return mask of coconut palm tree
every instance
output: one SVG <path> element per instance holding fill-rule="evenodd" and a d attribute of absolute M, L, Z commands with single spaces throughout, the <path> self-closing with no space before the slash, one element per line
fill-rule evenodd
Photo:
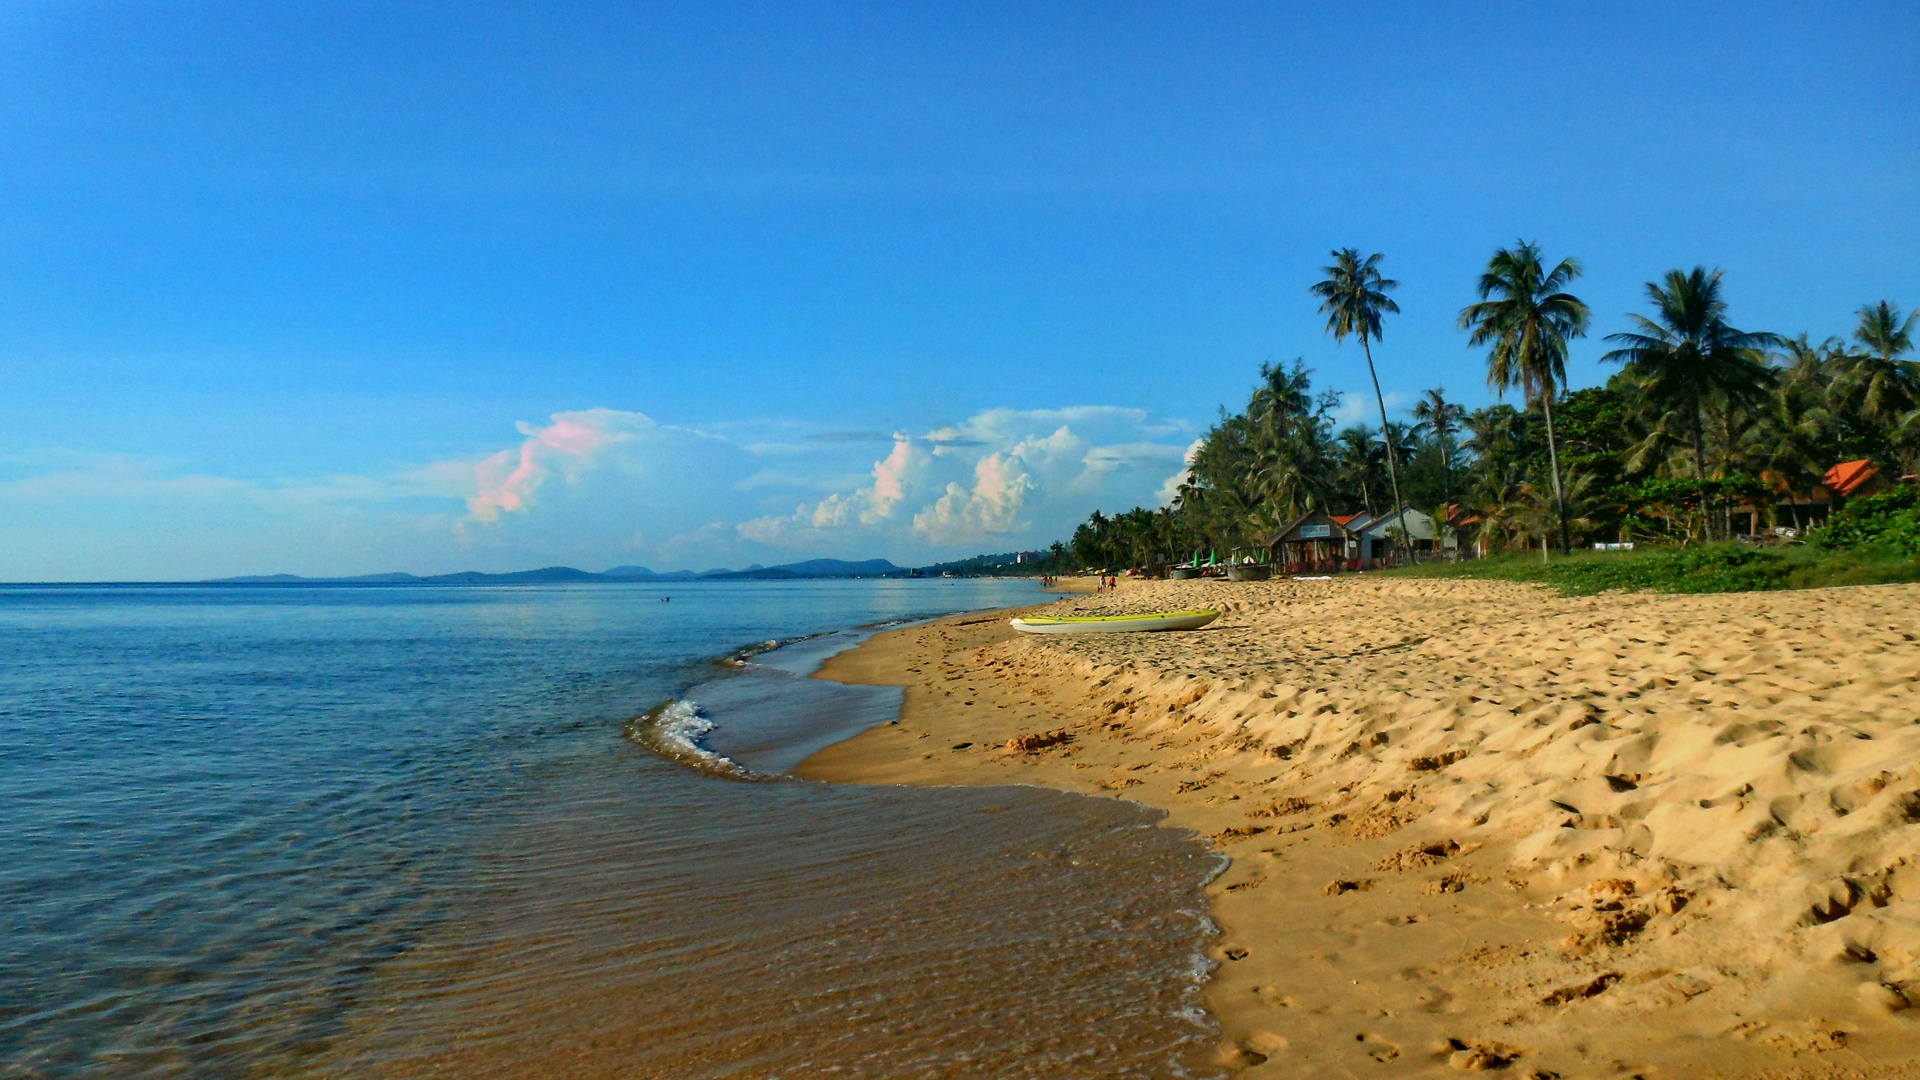
<path fill-rule="evenodd" d="M 1432 435 L 1442 456 L 1443 470 L 1443 505 L 1450 508 L 1452 503 L 1452 467 L 1455 451 L 1453 436 L 1457 434 L 1465 414 L 1461 406 L 1446 401 L 1443 387 L 1425 391 L 1413 410 L 1413 415 L 1418 422 L 1416 430 Z"/>
<path fill-rule="evenodd" d="M 1375 482 L 1385 463 L 1384 451 L 1373 430 L 1363 424 L 1357 424 L 1341 430 L 1336 437 L 1339 465 L 1336 479 L 1350 491 L 1357 489 L 1361 497 L 1361 508 L 1371 516 L 1375 511 L 1373 492 Z"/>
<path fill-rule="evenodd" d="M 1405 509 L 1398 481 L 1396 455 L 1376 371 L 1371 356 L 1369 340 L 1381 340 L 1382 314 L 1399 312 L 1397 304 L 1385 294 L 1398 285 L 1397 281 L 1383 278 L 1377 267 L 1383 255 L 1378 253 L 1362 258 L 1354 247 L 1331 251 L 1335 264 L 1321 268 L 1327 277 L 1310 287 L 1310 292 L 1323 300 L 1318 312 L 1329 315 L 1326 329 L 1339 345 L 1349 334 L 1357 336 L 1362 345 L 1387 441 L 1387 462 L 1401 534 L 1406 536 Z"/>
<path fill-rule="evenodd" d="M 1570 545 L 1565 514 L 1565 495 L 1553 426 L 1552 403 L 1564 384 L 1569 339 L 1584 336 L 1591 317 L 1586 304 L 1563 290 L 1583 272 L 1575 258 L 1562 259 L 1551 271 L 1545 269 L 1537 244 L 1519 240 L 1514 247 L 1497 250 L 1477 284 L 1480 301 L 1461 310 L 1459 328 L 1472 331 L 1469 345 L 1493 345 L 1489 355 L 1489 385 L 1502 395 L 1517 384 L 1529 399 L 1541 402 L 1546 425 L 1553 496 L 1560 521 L 1560 546 L 1564 555 Z"/>
<path fill-rule="evenodd" d="M 1568 523 L 1584 532 L 1593 528 L 1595 523 L 1585 512 L 1592 478 L 1570 471 L 1564 478 L 1564 488 L 1558 495 L 1535 484 L 1522 485 L 1515 503 L 1506 508 L 1504 513 L 1516 538 L 1535 537 L 1539 539 L 1544 561 L 1552 534 Z"/>
<path fill-rule="evenodd" d="M 1623 346 L 1604 355 L 1603 360 L 1621 362 L 1641 382 L 1649 398 L 1681 421 L 1690 436 L 1697 477 L 1706 479 L 1705 441 L 1707 404 L 1717 394 L 1727 401 L 1757 401 L 1773 383 L 1773 372 L 1765 361 L 1764 350 L 1782 343 L 1776 334 L 1738 331 L 1725 321 L 1726 304 L 1721 295 L 1722 272 L 1697 266 L 1691 271 L 1670 270 L 1663 283 L 1647 283 L 1647 293 L 1655 309 L 1655 319 L 1629 314 L 1639 332 L 1615 333 L 1606 338 Z M 1703 518 L 1712 521 L 1704 488 L 1700 496 Z"/>
<path fill-rule="evenodd" d="M 1853 336 L 1867 351 L 1854 356 L 1842 381 L 1849 399 L 1857 402 L 1858 414 L 1882 428 L 1893 429 L 1903 415 L 1913 410 L 1920 398 L 1920 365 L 1900 358 L 1913 349 L 1913 334 L 1920 312 L 1911 313 L 1902 321 L 1898 308 L 1886 301 L 1858 309 L 1859 324 Z"/>
<path fill-rule="evenodd" d="M 1300 359 L 1296 359 L 1291 369 L 1267 361 L 1260 369 L 1261 382 L 1250 403 L 1247 415 L 1257 433 L 1272 441 L 1279 441 L 1292 434 L 1300 419 L 1311 416 L 1310 372 Z"/>

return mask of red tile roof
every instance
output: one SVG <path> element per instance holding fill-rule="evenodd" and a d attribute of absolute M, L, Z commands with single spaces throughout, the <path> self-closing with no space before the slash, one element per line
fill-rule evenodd
<path fill-rule="evenodd" d="M 1330 520 L 1335 523 L 1344 526 L 1361 515 L 1356 513 L 1347 515 L 1336 515 L 1330 516 Z"/>
<path fill-rule="evenodd" d="M 1870 459 L 1861 459 L 1835 465 L 1826 472 L 1823 479 L 1825 486 L 1837 494 L 1843 496 L 1849 495 L 1875 476 L 1879 470 Z"/>

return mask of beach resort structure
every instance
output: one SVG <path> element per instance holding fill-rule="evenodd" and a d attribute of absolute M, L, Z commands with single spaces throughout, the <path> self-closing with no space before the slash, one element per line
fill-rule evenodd
<path fill-rule="evenodd" d="M 1871 459 L 1858 459 L 1837 464 L 1826 470 L 1820 483 L 1814 484 L 1805 492 L 1784 491 L 1771 504 L 1772 522 L 1767 521 L 1768 509 L 1749 501 L 1733 508 L 1734 521 L 1744 517 L 1748 535 L 1760 535 L 1770 524 L 1789 525 L 1799 529 L 1822 522 L 1849 499 L 1877 494 L 1889 488 L 1895 481 L 1895 474 Z M 1914 478 L 1906 475 L 1899 480 L 1912 482 Z"/>
<path fill-rule="evenodd" d="M 1320 510 L 1306 512 L 1258 546 L 1268 550 L 1271 563 L 1283 573 L 1368 569 L 1393 561 L 1415 561 L 1432 557 L 1435 552 L 1457 552 L 1459 543 L 1451 529 L 1436 541 L 1436 529 L 1432 516 L 1424 512 L 1409 508 L 1379 514 L 1330 515 Z M 1407 536 L 1399 537 L 1403 519 Z"/>
<path fill-rule="evenodd" d="M 1332 516 L 1321 510 L 1314 510 L 1302 515 L 1259 545 L 1268 551 L 1271 563 L 1284 574 L 1342 569 L 1349 560 L 1357 557 L 1355 546 L 1358 537 L 1345 526 L 1358 515 Z"/>

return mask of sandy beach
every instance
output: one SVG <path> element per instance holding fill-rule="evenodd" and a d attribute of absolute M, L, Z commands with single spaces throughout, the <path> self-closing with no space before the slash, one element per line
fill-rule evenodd
<path fill-rule="evenodd" d="M 819 677 L 906 687 L 902 718 L 814 755 L 799 773 L 832 781 L 934 785 L 1035 784 L 1150 803 L 1218 845 L 1233 863 L 1208 889 L 1220 932 L 1209 1002 L 1225 1033 L 1219 1056 L 1252 1077 L 1420 1076 L 1489 1069 L 1525 1077 L 1920 1077 L 1920 966 L 1920 626 L 1920 585 L 1713 596 L 1617 595 L 1568 598 L 1531 585 L 1350 576 L 1330 581 L 1125 583 L 1117 592 L 1075 596 L 1048 610 L 1090 614 L 1215 607 L 1224 615 L 1203 632 L 1034 638 L 1011 632 L 1006 612 L 965 616 L 883 634 L 827 663 Z"/>

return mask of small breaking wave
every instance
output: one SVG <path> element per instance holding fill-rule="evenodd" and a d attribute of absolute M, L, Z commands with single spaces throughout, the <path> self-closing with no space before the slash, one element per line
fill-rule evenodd
<path fill-rule="evenodd" d="M 661 755 L 704 772 L 734 779 L 760 780 L 765 778 L 734 761 L 705 747 L 702 742 L 715 726 L 711 720 L 702 715 L 697 704 L 689 700 L 671 700 L 651 711 L 630 725 L 628 733 L 635 741 Z"/>
<path fill-rule="evenodd" d="M 758 655 L 822 635 L 816 634 L 802 636 L 784 640 L 772 639 L 740 647 L 719 659 L 718 663 L 724 666 L 742 667 L 747 665 Z"/>

